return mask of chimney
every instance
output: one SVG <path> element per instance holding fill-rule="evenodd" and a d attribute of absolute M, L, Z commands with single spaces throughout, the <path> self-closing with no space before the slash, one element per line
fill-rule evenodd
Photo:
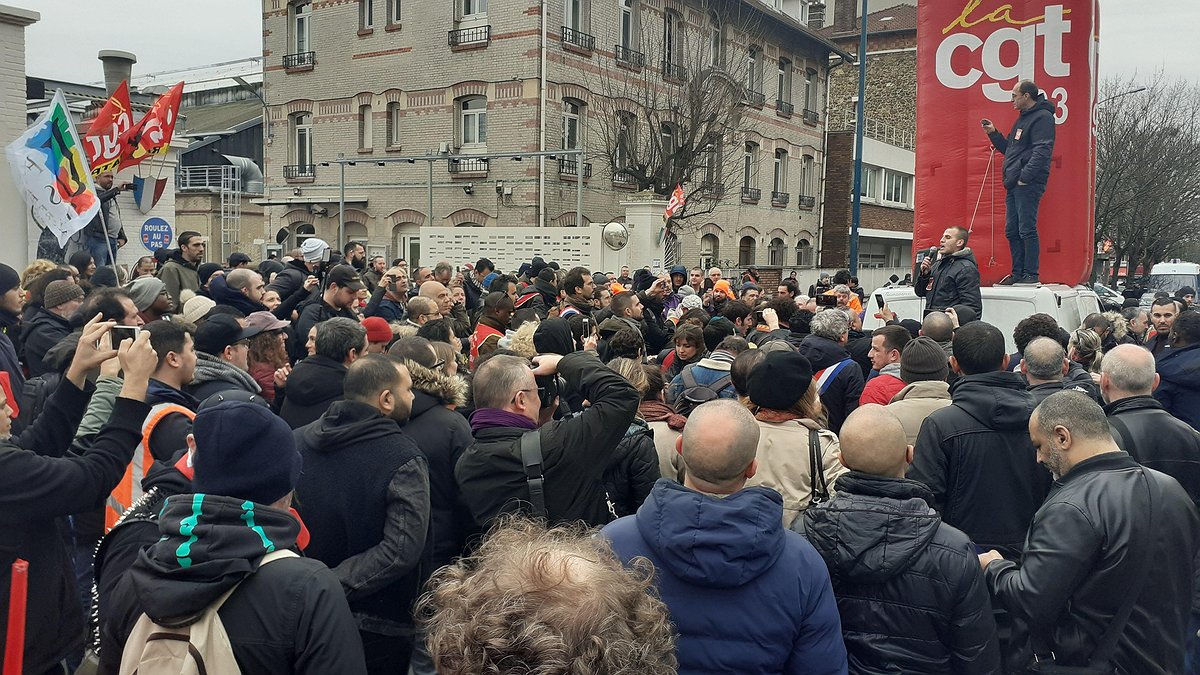
<path fill-rule="evenodd" d="M 826 4 L 820 0 L 810 3 L 808 15 L 809 19 L 808 24 L 811 29 L 816 30 L 820 30 L 825 26 Z"/>
<path fill-rule="evenodd" d="M 857 15 L 857 10 L 855 0 L 834 0 L 834 22 L 835 32 L 841 33 L 855 31 Z"/>
<path fill-rule="evenodd" d="M 106 91 L 110 97 L 119 86 L 121 82 L 129 80 L 131 76 L 132 65 L 137 62 L 136 56 L 128 52 L 117 50 L 101 50 L 97 57 L 102 61 Z"/>

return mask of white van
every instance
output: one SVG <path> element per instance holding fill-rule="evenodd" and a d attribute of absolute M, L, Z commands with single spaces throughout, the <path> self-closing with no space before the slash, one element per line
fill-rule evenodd
<path fill-rule="evenodd" d="M 1070 286 L 1059 284 L 1048 284 L 1037 286 L 986 286 L 981 288 L 983 307 L 982 320 L 995 326 L 1004 334 L 1008 353 L 1017 351 L 1011 335 L 1018 322 L 1036 313 L 1044 313 L 1054 317 L 1060 326 L 1069 331 L 1078 328 L 1086 315 L 1100 311 L 1099 299 L 1093 291 L 1083 286 Z M 880 295 L 900 319 L 911 318 L 919 321 L 924 317 L 925 298 L 917 297 L 912 287 L 892 287 L 878 289 L 868 296 L 864 308 L 866 312 L 862 330 L 867 333 L 883 325 L 883 321 L 875 316 L 877 309 L 876 294 Z"/>
<path fill-rule="evenodd" d="M 1181 288 L 1188 287 L 1195 289 L 1200 285 L 1200 264 L 1174 260 L 1174 261 L 1155 264 L 1152 268 L 1146 286 L 1146 291 L 1140 300 L 1141 307 L 1146 310 L 1151 307 L 1155 293 L 1160 291 L 1165 292 L 1172 296 Z"/>

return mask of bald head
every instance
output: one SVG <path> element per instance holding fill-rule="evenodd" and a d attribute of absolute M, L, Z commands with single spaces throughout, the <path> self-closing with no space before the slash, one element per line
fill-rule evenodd
<path fill-rule="evenodd" d="M 920 334 L 930 338 L 938 342 L 946 342 L 951 340 L 953 336 L 953 323 L 949 316 L 943 312 L 932 312 L 925 317 L 922 323 Z"/>
<path fill-rule="evenodd" d="M 733 492 L 741 488 L 745 480 L 747 471 L 755 458 L 760 435 L 759 427 L 752 414 L 738 402 L 730 399 L 719 399 L 699 405 L 691 413 L 682 434 L 681 452 L 686 468 L 686 484 L 694 489 L 716 492 Z"/>
<path fill-rule="evenodd" d="M 1157 383 L 1156 362 L 1151 352 L 1137 345 L 1126 344 L 1120 345 L 1106 353 L 1101 364 L 1101 388 L 1105 399 L 1110 402 L 1131 396 L 1150 395 Z"/>
<path fill-rule="evenodd" d="M 1029 342 L 1022 353 L 1022 369 L 1030 384 L 1040 384 L 1054 382 L 1061 382 L 1069 365 L 1066 359 L 1066 352 L 1062 345 L 1055 340 L 1047 337 L 1038 337 Z"/>
<path fill-rule="evenodd" d="M 910 457 L 910 448 L 903 425 L 895 415 L 878 404 L 868 404 L 859 407 L 846 419 L 839 436 L 842 463 L 849 469 L 873 475 L 891 477 L 904 477 Z"/>

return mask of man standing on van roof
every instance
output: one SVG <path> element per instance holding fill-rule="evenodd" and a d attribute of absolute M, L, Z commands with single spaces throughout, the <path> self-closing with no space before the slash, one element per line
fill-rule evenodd
<path fill-rule="evenodd" d="M 926 298 L 926 311 L 944 311 L 948 308 L 959 305 L 966 305 L 975 311 L 977 318 L 982 316 L 982 305 L 978 264 L 971 250 L 967 245 L 969 234 L 963 227 L 951 227 L 944 230 L 937 256 L 927 256 L 920 263 L 914 287 L 916 295 Z"/>
<path fill-rule="evenodd" d="M 1011 274 L 999 283 L 1006 285 L 1039 283 L 1039 239 L 1037 229 L 1037 216 L 1041 198 L 1044 194 L 1050 171 L 1050 161 L 1055 140 L 1054 106 L 1031 80 L 1020 80 L 1012 90 L 1012 105 L 1020 113 L 1007 138 L 999 133 L 990 120 L 985 119 L 980 122 L 996 150 L 1004 154 L 1003 171 L 1003 184 L 1007 191 L 1005 235 L 1009 243 L 1013 266 Z"/>

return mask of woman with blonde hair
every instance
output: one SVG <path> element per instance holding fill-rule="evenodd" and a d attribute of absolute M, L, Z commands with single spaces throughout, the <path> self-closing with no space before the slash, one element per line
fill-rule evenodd
<path fill-rule="evenodd" d="M 761 485 L 775 489 L 783 496 L 783 526 L 788 527 L 802 515 L 814 498 L 826 499 L 838 477 L 847 470 L 839 461 L 840 446 L 836 434 L 826 429 L 825 414 L 819 398 L 811 364 L 803 355 L 790 351 L 768 353 L 750 375 L 748 382 L 748 407 L 759 424 L 760 438 L 757 454 L 758 471 L 745 485 Z"/>
<path fill-rule="evenodd" d="M 611 510 L 615 516 L 620 517 L 633 514 L 650 493 L 654 483 L 661 475 L 654 436 L 645 419 L 638 414 L 627 429 L 623 438 L 619 441 L 613 461 L 604 475 L 603 480 Z M 636 360 L 625 358 L 616 358 L 606 365 L 628 381 L 644 396 L 648 388 L 646 376 L 641 364 Z"/>
<path fill-rule="evenodd" d="M 1096 331 L 1086 328 L 1080 328 L 1071 333 L 1068 348 L 1068 358 L 1072 361 L 1078 363 L 1086 370 L 1091 373 L 1098 373 L 1103 355 L 1101 350 L 1102 340 Z"/>

